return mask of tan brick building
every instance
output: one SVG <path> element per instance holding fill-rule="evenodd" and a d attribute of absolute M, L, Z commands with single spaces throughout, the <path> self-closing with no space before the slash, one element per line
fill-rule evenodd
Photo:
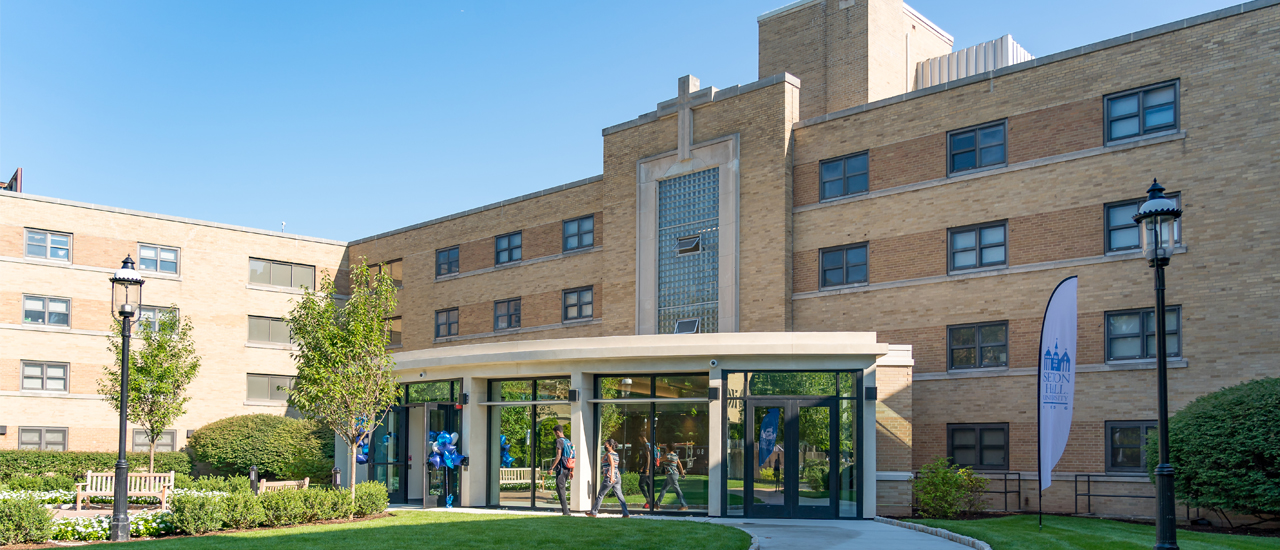
<path fill-rule="evenodd" d="M 1280 8 L 1274 0 L 1254 2 L 1034 59 L 1008 36 L 953 53 L 952 37 L 899 0 L 836 1 L 804 0 L 760 16 L 759 81 L 718 89 L 687 76 L 654 111 L 604 129 L 604 174 L 349 243 L 345 255 L 385 265 L 403 283 L 393 339 L 407 398 L 372 445 L 368 475 L 393 484 L 393 497 L 412 500 L 449 491 L 469 506 L 554 506 L 543 489 L 510 490 L 546 472 L 545 451 L 534 442 L 545 422 L 565 424 L 581 449 L 613 436 L 623 444 L 623 465 L 656 491 L 652 443 L 678 442 L 677 458 L 705 473 L 705 485 L 688 487 L 690 509 L 714 515 L 851 517 L 908 512 L 911 473 L 937 457 L 950 456 L 991 476 L 994 506 L 1035 510 L 1036 376 L 1041 318 L 1050 293 L 1065 276 L 1079 277 L 1076 411 L 1070 440 L 1044 501 L 1046 511 L 1074 511 L 1077 474 L 1091 474 L 1093 493 L 1151 495 L 1139 446 L 1155 416 L 1151 278 L 1130 219 L 1152 178 L 1158 178 L 1185 211 L 1169 275 L 1172 408 L 1219 388 L 1277 374 L 1280 283 L 1268 261 L 1280 243 L 1277 192 Z M 448 482 L 423 473 L 423 437 L 440 429 L 462 432 L 472 464 Z M 1153 500 L 1094 498 L 1093 513 L 1150 516 Z M 790 426 L 776 456 L 761 446 L 771 410 Z M 827 444 L 813 430 L 814 413 L 834 419 Z M 811 475 L 814 460 L 829 466 L 829 485 Z M 680 429 L 664 411 L 687 403 Z M 571 500 L 581 510 L 587 488 L 581 483 Z"/>

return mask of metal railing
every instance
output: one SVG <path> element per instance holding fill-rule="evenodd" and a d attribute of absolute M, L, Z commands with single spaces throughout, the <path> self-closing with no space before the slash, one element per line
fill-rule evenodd
<path fill-rule="evenodd" d="M 1005 512 L 1016 511 L 1023 512 L 1021 495 L 1022 489 L 1022 476 L 1021 472 L 1005 472 L 995 473 L 975 472 L 980 475 L 987 476 L 1001 476 L 1000 478 L 994 479 L 987 477 L 988 481 L 1003 481 L 1003 490 L 986 490 L 983 494 L 1001 494 L 1004 506 L 1001 511 Z M 1016 495 L 1015 500 L 1018 505 L 1016 510 L 1009 510 L 1007 499 L 1010 494 Z M 1009 489 L 1009 484 L 1011 477 L 1015 484 L 1015 489 Z"/>
<path fill-rule="evenodd" d="M 1103 474 L 1076 474 L 1074 481 L 1075 497 L 1074 501 L 1075 509 L 1075 515 L 1080 515 L 1078 503 L 1081 496 L 1086 498 L 1086 515 L 1092 515 L 1091 499 L 1094 497 L 1109 498 L 1157 499 L 1155 495 L 1130 495 L 1108 494 L 1099 494 L 1093 493 L 1091 487 L 1092 477 L 1108 477 Z M 1185 518 L 1188 523 L 1191 521 L 1189 504 L 1184 504 Z M 1080 492 L 1079 487 L 1081 478 L 1085 478 L 1085 492 Z"/>

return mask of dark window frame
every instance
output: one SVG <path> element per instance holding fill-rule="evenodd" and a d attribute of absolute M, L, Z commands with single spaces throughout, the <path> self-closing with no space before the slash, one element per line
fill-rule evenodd
<path fill-rule="evenodd" d="M 976 270 L 996 268 L 1009 265 L 1009 240 L 1008 219 L 948 229 L 947 240 L 948 272 L 964 272 Z M 1003 227 L 1003 238 L 999 243 L 985 244 L 982 240 L 982 230 L 995 227 Z M 975 265 L 967 267 L 955 267 L 955 256 L 957 252 L 963 252 L 973 250 L 975 254 Z M 982 256 L 983 250 L 1002 246 L 1005 250 L 1003 259 L 998 262 L 984 263 Z M 954 243 L 954 236 L 958 233 L 974 232 L 975 243 L 973 247 L 955 248 Z"/>
<path fill-rule="evenodd" d="M 594 286 L 587 286 L 570 289 L 562 290 L 562 322 L 579 321 L 594 318 Z M 591 306 L 591 315 L 586 315 L 582 313 L 582 305 Z M 584 302 L 582 299 L 582 291 L 590 292 L 590 299 Z M 576 307 L 578 312 L 576 316 L 569 316 L 569 307 Z M 575 295 L 575 304 L 568 304 L 567 297 L 571 294 Z"/>
<path fill-rule="evenodd" d="M 869 150 L 867 150 L 830 159 L 819 161 L 819 201 L 825 201 L 865 194 L 869 192 Z M 848 173 L 848 161 L 858 157 L 866 157 L 866 169 L 852 173 Z M 825 178 L 826 167 L 839 162 L 841 175 L 837 178 Z M 841 193 L 832 195 L 828 195 L 826 191 L 826 182 L 835 182 L 838 178 L 841 182 Z M 863 189 L 850 191 L 849 179 L 858 176 L 865 176 Z"/>
<path fill-rule="evenodd" d="M 67 298 L 51 296 L 27 294 L 22 294 L 20 306 L 22 312 L 23 324 L 56 327 L 71 328 L 71 321 L 73 306 L 73 302 L 71 298 Z M 49 307 L 50 300 L 66 301 L 67 307 L 66 313 L 67 321 L 65 324 L 52 324 L 49 319 L 51 314 Z M 44 320 L 40 322 L 32 322 L 27 320 L 26 311 L 38 311 L 36 310 L 28 310 L 25 302 L 29 299 L 38 299 L 42 300 L 43 305 L 41 310 L 44 314 Z"/>
<path fill-rule="evenodd" d="M 523 242 L 522 231 L 516 231 L 509 233 L 496 236 L 494 242 L 494 261 L 495 265 L 503 265 L 517 263 L 523 260 L 522 247 Z M 507 246 L 504 247 L 499 244 L 503 238 L 507 239 Z M 503 253 L 508 254 L 508 259 L 504 261 L 501 258 Z M 513 237 L 520 242 L 513 245 L 512 240 Z"/>
<path fill-rule="evenodd" d="M 1181 97 L 1180 88 L 1180 79 L 1175 79 L 1110 94 L 1104 96 L 1104 142 L 1109 144 L 1117 141 L 1133 139 L 1153 134 L 1180 129 L 1180 101 Z M 1149 128 L 1146 124 L 1147 110 L 1145 103 L 1147 93 L 1172 86 L 1173 94 L 1172 109 L 1173 113 L 1172 122 Z M 1112 137 L 1112 123 L 1117 120 L 1125 119 L 1138 117 L 1138 133 L 1119 137 Z M 1117 116 L 1112 116 L 1111 111 L 1112 102 L 1130 97 L 1137 96 L 1138 102 L 1136 113 Z M 1154 107 L 1160 107 L 1167 104 L 1159 104 Z"/>
<path fill-rule="evenodd" d="M 701 326 L 701 318 L 696 317 L 677 319 L 673 327 L 673 334 L 697 334 Z M 682 323 L 688 323 L 693 322 L 692 330 L 682 331 L 680 329 Z"/>
<path fill-rule="evenodd" d="M 181 262 L 182 254 L 181 249 L 177 247 L 145 243 L 139 242 L 137 252 L 139 256 L 136 269 L 153 273 L 166 274 L 177 276 L 181 275 Z M 160 254 L 166 250 L 174 252 L 174 271 L 168 271 L 161 269 L 164 262 L 161 258 Z M 155 249 L 155 257 L 156 267 L 152 269 L 146 267 L 145 262 L 146 258 L 143 255 L 143 248 L 150 248 Z"/>
<path fill-rule="evenodd" d="M 456 274 L 460 272 L 460 246 L 453 246 L 436 250 L 436 278 L 440 278 L 446 276 Z"/>
<path fill-rule="evenodd" d="M 949 131 L 946 136 L 947 157 L 946 161 L 948 176 L 963 174 L 1000 167 L 1008 164 L 1008 148 L 1009 144 L 1008 119 L 1002 119 Z M 980 140 L 980 132 L 996 127 L 1001 127 L 1003 137 L 999 145 L 1002 149 L 1001 161 L 983 164 L 982 155 L 982 150 L 996 146 L 995 144 L 981 145 Z M 955 169 L 955 156 L 971 151 L 974 153 L 974 166 L 970 168 Z M 974 142 L 972 147 L 957 149 L 953 147 L 953 138 L 972 132 Z"/>
<path fill-rule="evenodd" d="M 40 434 L 39 450 L 44 451 L 48 451 L 49 444 L 47 434 L 51 431 L 61 431 L 63 436 L 62 444 L 63 450 L 58 452 L 64 452 L 69 450 L 69 427 L 27 426 L 20 426 L 18 432 L 18 449 L 23 449 L 22 434 L 25 431 L 38 430 Z"/>
<path fill-rule="evenodd" d="M 74 234 L 67 232 L 56 231 L 32 228 L 24 228 L 23 251 L 24 257 L 36 258 L 60 262 L 73 263 L 74 251 Z M 31 233 L 44 233 L 46 242 L 42 245 L 44 249 L 44 255 L 38 255 L 30 254 L 28 247 L 31 246 L 30 239 Z M 64 248 L 54 246 L 51 241 L 54 235 L 66 237 L 67 241 L 66 249 L 67 253 L 65 259 L 51 257 L 51 250 L 54 248 Z"/>
<path fill-rule="evenodd" d="M 1010 436 L 1008 423 L 980 423 L 952 424 L 946 426 L 947 432 L 946 442 L 948 459 L 954 464 L 971 467 L 975 470 L 1009 470 L 1009 458 Z M 986 430 L 999 430 L 1003 432 L 1003 464 L 983 464 L 983 451 L 989 448 L 994 449 L 994 445 L 983 445 L 982 433 Z M 974 430 L 974 444 L 961 446 L 965 449 L 973 448 L 977 464 L 962 464 L 955 459 L 955 451 L 957 447 L 954 442 L 954 433 L 961 430 Z"/>
<path fill-rule="evenodd" d="M 595 222 L 594 219 L 594 214 L 589 215 L 562 221 L 562 252 L 567 252 L 571 251 L 591 248 L 595 246 L 594 235 Z M 590 220 L 591 224 L 591 228 L 587 230 L 582 230 L 582 223 L 585 220 Z M 569 224 L 577 222 L 577 230 L 571 233 L 569 230 Z M 571 247 L 569 242 L 571 237 L 577 237 L 577 244 Z M 590 240 L 590 244 L 583 244 L 584 237 Z"/>
<path fill-rule="evenodd" d="M 521 304 L 521 297 L 494 301 L 493 320 L 493 328 L 494 332 L 511 330 L 520 328 Z M 506 305 L 506 309 L 505 313 L 500 313 L 499 309 L 501 305 Z M 508 325 L 500 328 L 501 321 L 505 319 Z"/>
<path fill-rule="evenodd" d="M 1148 200 L 1144 197 L 1108 203 L 1104 204 L 1104 253 L 1117 252 L 1138 251 L 1142 250 L 1140 234 L 1138 245 L 1120 248 L 1112 246 L 1111 235 L 1113 230 L 1119 230 L 1137 228 L 1141 234 L 1142 230 L 1135 221 L 1118 226 L 1111 226 L 1111 209 L 1135 206 L 1139 208 Z M 1182 241 L 1181 217 L 1174 220 L 1175 245 L 1180 245 Z M 1181 207 L 1180 192 L 1166 194 L 1166 198 L 1172 200 L 1176 206 Z"/>
<path fill-rule="evenodd" d="M 856 284 L 869 283 L 869 242 L 858 243 L 820 249 L 819 254 L 819 266 L 820 288 L 833 288 Z M 833 271 L 838 268 L 827 268 L 826 263 L 827 254 L 841 253 L 842 259 L 840 269 L 842 273 L 841 283 L 828 284 L 827 271 Z M 863 250 L 863 262 L 850 264 L 848 260 L 848 251 L 858 249 Z M 850 268 L 863 267 L 863 277 L 859 280 L 849 281 L 849 274 Z"/>
<path fill-rule="evenodd" d="M 1156 437 L 1157 420 L 1144 421 L 1104 421 L 1105 452 L 1104 459 L 1106 473 L 1124 473 L 1147 474 L 1145 445 L 1148 437 Z M 1135 448 L 1131 445 L 1114 445 L 1113 428 L 1131 428 L 1133 427 L 1139 428 L 1139 435 L 1142 441 L 1137 447 L 1140 453 L 1140 466 L 1118 466 L 1113 463 L 1113 448 Z"/>
<path fill-rule="evenodd" d="M 701 244 L 702 234 L 695 234 L 677 238 L 676 254 L 678 256 L 698 253 L 702 251 Z"/>
<path fill-rule="evenodd" d="M 19 387 L 19 391 L 34 391 L 64 393 L 69 393 L 70 371 L 70 364 L 65 362 L 47 361 L 34 361 L 20 360 Z M 39 377 L 41 386 L 38 388 L 28 388 L 26 383 L 29 378 L 34 380 L 35 376 L 27 374 L 26 370 L 29 367 L 36 367 L 40 367 L 41 373 Z M 52 389 L 48 389 L 48 381 L 50 378 L 63 380 L 63 390 Z M 63 368 L 63 377 L 50 377 L 48 371 L 50 366 Z"/>
<path fill-rule="evenodd" d="M 948 326 L 946 334 L 947 364 L 948 370 L 964 370 L 984 368 L 994 368 L 1009 367 L 1009 333 L 1007 320 L 998 321 L 952 325 Z M 983 349 L 997 347 L 1005 347 L 1005 361 L 1000 364 L 986 365 L 983 360 Z M 984 343 L 982 339 L 982 329 L 997 326 L 1004 328 L 1004 338 L 1002 342 Z M 956 366 L 954 360 L 954 350 L 974 349 L 974 366 Z M 954 344 L 952 334 L 954 330 L 972 329 L 974 333 L 973 337 L 974 344 L 959 346 Z"/>
<path fill-rule="evenodd" d="M 156 452 L 172 452 L 178 449 L 176 429 L 168 429 L 163 431 L 161 436 L 156 443 Z M 131 447 L 131 452 L 148 452 L 150 444 L 146 438 L 146 430 L 141 428 L 134 428 L 132 432 Z M 162 441 L 166 435 L 170 437 L 169 449 L 165 451 Z"/>
<path fill-rule="evenodd" d="M 435 339 L 447 338 L 459 335 L 459 308 L 453 308 L 448 308 L 435 311 L 434 322 L 435 330 Z M 441 323 L 441 314 L 445 314 L 445 321 Z M 445 327 L 444 334 L 441 333 L 441 327 Z"/>
<path fill-rule="evenodd" d="M 1107 361 L 1149 360 L 1156 358 L 1156 349 L 1148 349 L 1147 338 L 1155 335 L 1155 313 L 1154 308 L 1134 308 L 1125 310 L 1105 311 L 1104 318 L 1105 352 Z M 1125 333 L 1117 335 L 1112 333 L 1110 320 L 1112 316 L 1127 315 L 1137 314 L 1139 318 L 1139 331 L 1135 333 Z M 1131 338 L 1138 337 L 1140 353 L 1138 356 L 1130 356 L 1116 357 L 1112 351 L 1112 340 L 1120 338 Z M 1166 336 L 1170 335 L 1177 336 L 1178 350 L 1169 352 L 1167 357 L 1181 357 L 1181 352 L 1183 348 L 1182 329 L 1181 305 L 1167 305 L 1166 314 L 1172 313 L 1178 320 L 1177 328 L 1171 329 L 1166 325 Z M 1148 313 L 1152 321 L 1148 322 Z"/>

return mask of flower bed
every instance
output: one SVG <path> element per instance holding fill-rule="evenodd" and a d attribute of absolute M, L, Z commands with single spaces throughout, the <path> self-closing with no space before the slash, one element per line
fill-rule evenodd
<path fill-rule="evenodd" d="M 73 504 L 75 500 L 76 491 L 53 490 L 55 491 L 0 491 L 0 500 L 11 500 L 32 499 L 44 504 L 54 505 Z M 188 489 L 173 489 L 170 494 L 175 497 L 179 495 L 212 496 L 228 494 L 224 492 L 192 490 Z M 157 497 L 128 497 L 129 504 L 146 505 L 158 505 L 161 500 Z M 110 496 L 91 496 L 86 499 L 89 503 L 109 504 L 114 502 L 114 498 Z"/>
<path fill-rule="evenodd" d="M 72 517 L 53 520 L 51 540 L 99 541 L 108 539 L 111 520 L 110 516 L 95 516 L 91 517 Z M 172 512 L 144 512 L 130 515 L 130 537 L 156 537 L 174 534 L 176 532 L 173 522 Z"/>

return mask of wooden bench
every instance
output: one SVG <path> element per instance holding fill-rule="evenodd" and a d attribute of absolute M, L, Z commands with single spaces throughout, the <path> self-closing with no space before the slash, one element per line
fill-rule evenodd
<path fill-rule="evenodd" d="M 174 481 L 174 471 L 166 473 L 129 473 L 127 485 L 127 497 L 156 497 L 160 498 L 161 510 L 167 509 L 167 498 L 172 488 Z M 114 496 L 115 488 L 115 472 L 101 472 L 97 473 L 90 471 L 86 475 L 86 482 L 76 484 L 76 495 L 75 510 L 81 510 L 81 503 L 82 499 L 93 496 Z"/>
<path fill-rule="evenodd" d="M 258 487 L 257 494 L 275 491 L 286 490 L 299 490 L 308 488 L 309 484 L 309 477 L 299 481 L 258 481 Z"/>

